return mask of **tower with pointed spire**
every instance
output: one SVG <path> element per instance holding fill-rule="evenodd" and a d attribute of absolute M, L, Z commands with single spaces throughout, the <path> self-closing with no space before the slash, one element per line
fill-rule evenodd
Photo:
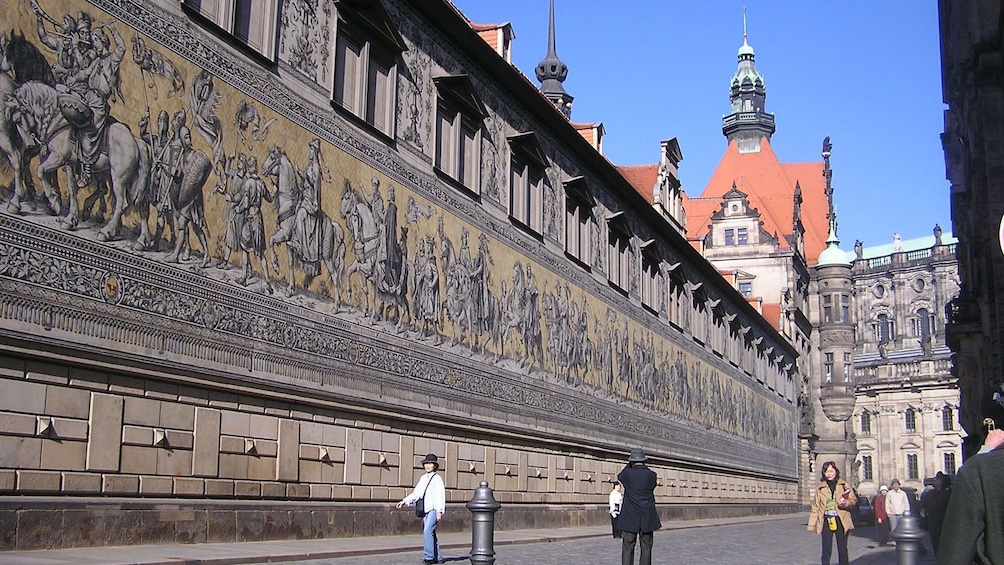
<path fill-rule="evenodd" d="M 814 430 L 816 438 L 813 444 L 817 462 L 831 460 L 848 469 L 857 452 L 853 431 L 854 427 L 850 420 L 856 404 L 853 361 L 855 320 L 853 314 L 854 285 L 852 275 L 852 265 L 839 245 L 836 208 L 833 201 L 832 172 L 830 165 L 832 146 L 827 136 L 822 144 L 823 175 L 828 208 L 828 231 L 827 246 L 818 256 L 810 289 L 812 300 L 816 302 L 812 310 L 815 329 L 811 337 L 816 354 L 811 362 L 818 364 L 813 374 L 818 375 L 818 398 L 822 413 L 816 412 Z"/>
<path fill-rule="evenodd" d="M 548 50 L 544 59 L 537 65 L 535 73 L 538 80 L 541 84 L 541 91 L 566 118 L 570 118 L 573 97 L 566 92 L 562 84 L 567 77 L 568 71 L 567 65 L 559 59 L 556 53 L 554 9 L 554 0 L 551 0 L 548 39 Z"/>
<path fill-rule="evenodd" d="M 729 142 L 736 141 L 741 153 L 759 152 L 761 139 L 765 137 L 769 141 L 775 130 L 774 115 L 765 111 L 766 92 L 764 80 L 755 67 L 755 52 L 748 42 L 745 8 L 743 8 L 743 43 L 738 52 L 738 68 L 731 81 L 730 93 L 731 113 L 723 118 L 723 132 Z"/>

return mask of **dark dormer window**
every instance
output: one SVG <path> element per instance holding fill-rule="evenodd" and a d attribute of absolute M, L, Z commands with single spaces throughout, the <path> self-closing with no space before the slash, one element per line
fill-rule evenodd
<path fill-rule="evenodd" d="M 629 279 L 631 271 L 631 251 L 630 244 L 632 235 L 623 212 L 617 212 L 610 215 L 607 220 L 608 228 L 608 281 L 614 287 L 622 291 L 626 294 L 629 290 Z"/>
<path fill-rule="evenodd" d="M 482 125 L 487 113 L 470 80 L 466 75 L 440 77 L 433 79 L 438 89 L 435 166 L 437 171 L 474 193 L 480 193 L 480 180 Z"/>
<path fill-rule="evenodd" d="M 565 251 L 568 256 L 588 268 L 591 255 L 590 242 L 590 229 L 594 220 L 593 213 L 595 202 L 583 177 L 576 177 L 564 182 L 566 197 L 565 233 Z"/>
<path fill-rule="evenodd" d="M 510 216 L 518 224 L 537 236 L 541 236 L 543 232 L 543 197 L 547 181 L 546 177 L 547 159 L 536 136 L 532 131 L 515 135 L 509 138 L 512 151 L 510 175 Z"/>
<path fill-rule="evenodd" d="M 394 119 L 396 108 L 397 62 L 400 55 L 405 49 L 403 41 L 379 3 L 371 1 L 362 1 L 352 3 L 338 2 L 338 25 L 335 43 L 335 66 L 332 98 L 334 105 L 373 127 L 383 134 L 393 138 L 395 131 Z"/>
<path fill-rule="evenodd" d="M 213 24 L 239 42 L 271 61 L 275 60 L 277 22 L 279 18 L 279 2 L 253 2 L 253 0 L 184 0 L 184 6 L 188 8 Z"/>
<path fill-rule="evenodd" d="M 659 297 L 660 291 L 663 287 L 663 276 L 660 269 L 662 262 L 658 247 L 652 239 L 640 244 L 642 258 L 641 263 L 641 281 L 640 298 L 643 305 L 653 312 L 657 313 L 661 310 Z"/>

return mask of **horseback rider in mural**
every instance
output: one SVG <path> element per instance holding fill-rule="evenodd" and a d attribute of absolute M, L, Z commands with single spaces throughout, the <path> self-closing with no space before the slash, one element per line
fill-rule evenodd
<path fill-rule="evenodd" d="M 310 278 L 316 277 L 320 272 L 321 241 L 320 234 L 320 223 L 323 219 L 320 213 L 321 202 L 322 165 L 320 159 L 320 140 L 315 138 L 309 144 L 309 157 L 308 162 L 299 175 L 302 180 L 299 204 L 296 210 L 292 233 L 288 243 L 289 247 L 297 256 L 300 266 Z"/>
<path fill-rule="evenodd" d="M 36 0 L 31 0 L 31 6 L 37 17 L 37 30 L 40 42 L 51 50 L 56 53 L 56 62 L 52 66 L 53 76 L 57 84 L 66 84 L 68 79 L 87 66 L 96 57 L 92 47 L 91 28 L 91 17 L 85 13 L 79 13 L 76 19 L 69 14 L 65 15 L 61 25 L 41 9 Z M 46 22 L 59 26 L 59 30 L 50 33 L 46 28 Z"/>
<path fill-rule="evenodd" d="M 76 187 L 86 187 L 91 181 L 91 170 L 99 158 L 103 138 L 109 119 L 110 101 L 115 100 L 116 91 L 120 89 L 120 65 L 126 54 L 126 44 L 111 20 L 90 32 L 91 50 L 79 48 L 84 42 L 84 35 L 91 29 L 90 17 L 81 13 L 77 21 L 77 48 L 68 47 L 62 55 L 71 54 L 70 60 L 59 62 L 53 69 L 57 79 L 57 90 L 63 93 L 58 99 L 60 110 L 77 132 L 79 163 L 79 176 Z M 63 82 L 59 83 L 58 75 L 65 71 Z M 69 67 L 57 69 L 64 62 L 68 63 Z M 110 32 L 112 39 L 100 28 L 102 27 Z M 113 39 L 115 43 L 115 50 L 110 49 Z"/>

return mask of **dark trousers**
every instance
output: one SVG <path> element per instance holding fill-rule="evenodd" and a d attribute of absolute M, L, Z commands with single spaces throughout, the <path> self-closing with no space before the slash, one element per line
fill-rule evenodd
<path fill-rule="evenodd" d="M 836 519 L 837 527 L 837 531 L 831 531 L 824 522 L 823 528 L 821 533 L 822 539 L 821 565 L 830 565 L 830 560 L 832 552 L 833 538 L 836 536 L 839 565 L 849 565 L 848 551 L 847 546 L 847 534 L 844 529 L 840 518 Z"/>
<path fill-rule="evenodd" d="M 637 533 L 624 531 L 622 534 L 622 565 L 634 565 L 634 558 L 636 541 L 638 541 L 640 546 L 640 558 L 639 565 L 651 565 L 652 561 L 652 550 L 654 537 L 653 532 L 649 532 Z"/>

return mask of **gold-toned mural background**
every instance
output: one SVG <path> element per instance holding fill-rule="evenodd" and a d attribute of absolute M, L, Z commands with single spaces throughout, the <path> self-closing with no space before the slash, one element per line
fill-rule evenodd
<path fill-rule="evenodd" d="M 4 101 L 0 145 L 11 166 L 2 173 L 4 211 L 180 267 L 198 275 L 270 295 L 436 347 L 468 352 L 474 360 L 537 376 L 778 449 L 788 449 L 793 442 L 794 410 L 753 380 L 737 379 L 691 352 L 663 332 L 655 332 L 453 213 L 450 208 L 387 176 L 369 164 L 316 137 L 224 81 L 86 3 L 39 0 L 0 3 L 5 33 L 0 46 L 0 96 Z M 430 78 L 417 70 L 410 75 Z"/>

